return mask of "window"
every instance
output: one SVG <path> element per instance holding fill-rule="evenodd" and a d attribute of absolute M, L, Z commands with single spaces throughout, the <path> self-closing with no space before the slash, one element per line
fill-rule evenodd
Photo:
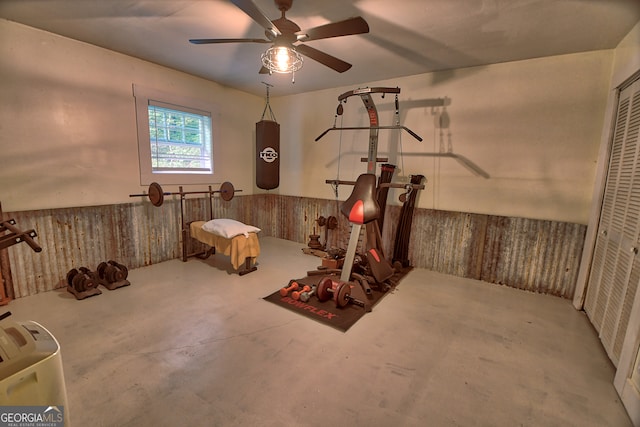
<path fill-rule="evenodd" d="M 148 112 L 152 169 L 154 173 L 174 173 L 178 172 L 191 173 L 211 172 L 211 120 L 210 115 L 190 113 L 179 110 L 152 105 L 148 105 Z"/>
<path fill-rule="evenodd" d="M 154 181 L 163 184 L 176 184 L 207 183 L 212 181 L 214 161 L 213 150 L 213 106 L 203 101 L 186 98 L 134 85 L 134 92 L 136 107 L 136 117 L 138 129 L 138 143 L 141 184 L 147 185 Z"/>

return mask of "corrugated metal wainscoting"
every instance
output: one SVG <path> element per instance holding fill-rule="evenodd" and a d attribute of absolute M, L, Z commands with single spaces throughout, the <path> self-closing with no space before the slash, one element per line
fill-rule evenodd
<path fill-rule="evenodd" d="M 416 209 L 409 248 L 409 258 L 412 266 L 567 298 L 573 297 L 586 228 L 579 224 L 422 209 Z M 154 207 L 148 202 L 117 205 L 6 213 L 5 218 L 14 218 L 22 229 L 35 229 L 38 234 L 36 240 L 44 250 L 36 254 L 24 243 L 8 248 L 15 297 L 21 297 L 65 286 L 66 273 L 72 268 L 84 266 L 94 270 L 100 262 L 112 259 L 124 264 L 130 269 L 181 257 L 180 205 L 178 200 L 166 200 L 162 207 Z M 307 244 L 314 229 L 324 244 L 325 232 L 315 221 L 321 216 L 338 218 L 338 229 L 327 232 L 328 246 L 346 248 L 351 227 L 339 212 L 338 201 L 288 196 L 267 193 L 249 196 L 237 196 L 227 203 L 214 198 L 214 217 L 233 218 L 263 229 L 260 236 L 271 236 L 301 243 L 301 248 Z M 387 206 L 382 234 L 385 254 L 392 254 L 395 230 L 400 214 L 400 206 Z M 206 199 L 192 198 L 185 202 L 185 221 L 207 219 Z"/>
<path fill-rule="evenodd" d="M 587 225 L 553 221 L 422 209 L 415 209 L 409 251 L 409 258 L 413 266 L 458 276 L 476 279 L 540 293 L 550 294 L 571 299 L 574 294 Z M 302 243 L 308 243 L 308 235 L 312 233 L 315 219 L 332 215 L 338 217 L 339 225 L 337 232 L 329 231 L 329 245 L 346 248 L 350 227 L 345 218 L 341 215 L 336 201 L 266 194 L 253 196 L 251 218 L 253 224 L 267 231 L 268 235 Z M 387 206 L 382 234 L 385 254 L 392 254 L 394 238 L 401 211 L 400 206 Z"/>
<path fill-rule="evenodd" d="M 131 269 L 181 257 L 180 199 L 165 198 L 164 205 L 155 208 L 150 202 L 33 211 L 5 212 L 4 219 L 16 219 L 16 226 L 23 230 L 35 229 L 38 235 L 35 240 L 42 248 L 42 252 L 37 253 L 24 243 L 8 247 L 14 298 L 18 298 L 66 286 L 66 273 L 73 268 L 85 267 L 95 271 L 100 262 L 114 260 Z M 246 196 L 236 196 L 229 203 L 214 197 L 214 216 L 243 219 L 248 208 Z M 207 219 L 208 199 L 194 198 L 185 200 L 185 221 Z"/>

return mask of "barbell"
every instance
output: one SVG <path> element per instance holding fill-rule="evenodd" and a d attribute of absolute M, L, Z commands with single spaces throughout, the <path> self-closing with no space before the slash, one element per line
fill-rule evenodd
<path fill-rule="evenodd" d="M 179 195 L 182 197 L 189 194 L 206 194 L 211 195 L 215 193 L 220 193 L 220 197 L 225 201 L 229 201 L 233 198 L 236 191 L 240 192 L 241 190 L 235 190 L 231 182 L 226 181 L 221 184 L 219 190 L 186 191 L 170 192 L 164 192 L 160 184 L 156 182 L 152 182 L 149 186 L 148 192 L 140 194 L 130 194 L 129 197 L 148 197 L 150 201 L 154 206 L 158 207 L 162 205 L 164 201 L 164 196 L 175 195 Z"/>

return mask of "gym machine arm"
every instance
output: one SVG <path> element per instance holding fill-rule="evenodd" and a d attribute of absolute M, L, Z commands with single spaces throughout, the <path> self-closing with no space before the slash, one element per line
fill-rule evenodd
<path fill-rule="evenodd" d="M 390 93 L 399 94 L 401 90 L 399 87 L 374 87 L 370 88 L 366 87 L 367 88 L 362 88 L 351 90 L 339 95 L 338 100 L 341 102 L 351 96 L 358 95 L 373 93 L 382 93 L 384 98 L 385 93 Z"/>
<path fill-rule="evenodd" d="M 380 87 L 374 87 L 372 88 L 361 88 L 345 92 L 338 97 L 339 103 L 336 115 L 342 115 L 343 110 L 342 106 L 342 102 L 346 102 L 347 98 L 357 95 L 361 97 L 370 115 L 370 126 L 364 127 L 336 127 L 335 122 L 333 127 L 326 130 L 314 140 L 317 141 L 329 132 L 335 130 L 368 130 L 375 132 L 381 129 L 401 129 L 406 131 L 421 143 L 423 140 L 420 136 L 407 127 L 399 125 L 385 126 L 378 126 L 377 113 L 369 94 L 376 93 L 382 93 L 383 99 L 386 93 L 391 93 L 396 94 L 396 98 L 395 102 L 396 114 L 399 110 L 399 104 L 397 96 L 400 92 L 400 88 Z"/>
<path fill-rule="evenodd" d="M 416 184 L 408 183 L 404 184 L 400 183 L 383 183 L 379 185 L 379 187 L 396 188 L 402 188 L 408 191 L 413 190 L 421 190 L 425 188 L 425 184 Z M 343 180 L 334 179 L 332 180 L 325 180 L 325 183 L 333 185 L 355 185 L 357 181 L 353 181 Z"/>
<path fill-rule="evenodd" d="M 335 127 L 329 128 L 322 133 L 322 134 L 315 138 L 316 142 L 326 135 L 329 132 L 335 130 L 369 130 L 374 129 L 372 130 L 387 129 L 401 129 L 406 131 L 417 140 L 421 143 L 424 139 L 410 129 L 404 126 L 400 125 L 391 125 L 389 126 L 376 126 L 372 127 L 368 126 L 362 127 Z"/>
<path fill-rule="evenodd" d="M 8 219 L 10 220 L 0 222 L 0 233 L 4 233 L 5 231 L 9 231 L 8 234 L 0 236 L 0 249 L 4 249 L 15 244 L 23 242 L 27 243 L 35 252 L 41 252 L 42 248 L 32 239 L 38 236 L 34 229 L 23 231 L 15 227 L 16 223 L 14 219 Z"/>

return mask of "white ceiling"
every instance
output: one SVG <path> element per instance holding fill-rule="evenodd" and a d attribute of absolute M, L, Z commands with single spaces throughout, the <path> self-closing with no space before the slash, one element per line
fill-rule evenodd
<path fill-rule="evenodd" d="M 0 0 L 0 17 L 133 56 L 221 83 L 263 97 L 265 89 L 262 81 L 274 85 L 271 94 L 277 96 L 342 86 L 359 85 L 374 81 L 423 73 L 562 54 L 614 48 L 640 19 L 640 0 L 301 0 L 295 0 L 286 17 L 306 29 L 356 16 L 363 16 L 370 25 L 370 33 L 308 42 L 308 45 L 353 64 L 350 70 L 340 74 L 307 58 L 292 84 L 290 75 L 259 75 L 260 55 L 269 45 L 258 43 L 194 45 L 187 41 L 192 38 L 264 38 L 264 29 L 228 0 Z M 281 17 L 273 0 L 254 0 L 256 5 L 272 20 Z"/>

